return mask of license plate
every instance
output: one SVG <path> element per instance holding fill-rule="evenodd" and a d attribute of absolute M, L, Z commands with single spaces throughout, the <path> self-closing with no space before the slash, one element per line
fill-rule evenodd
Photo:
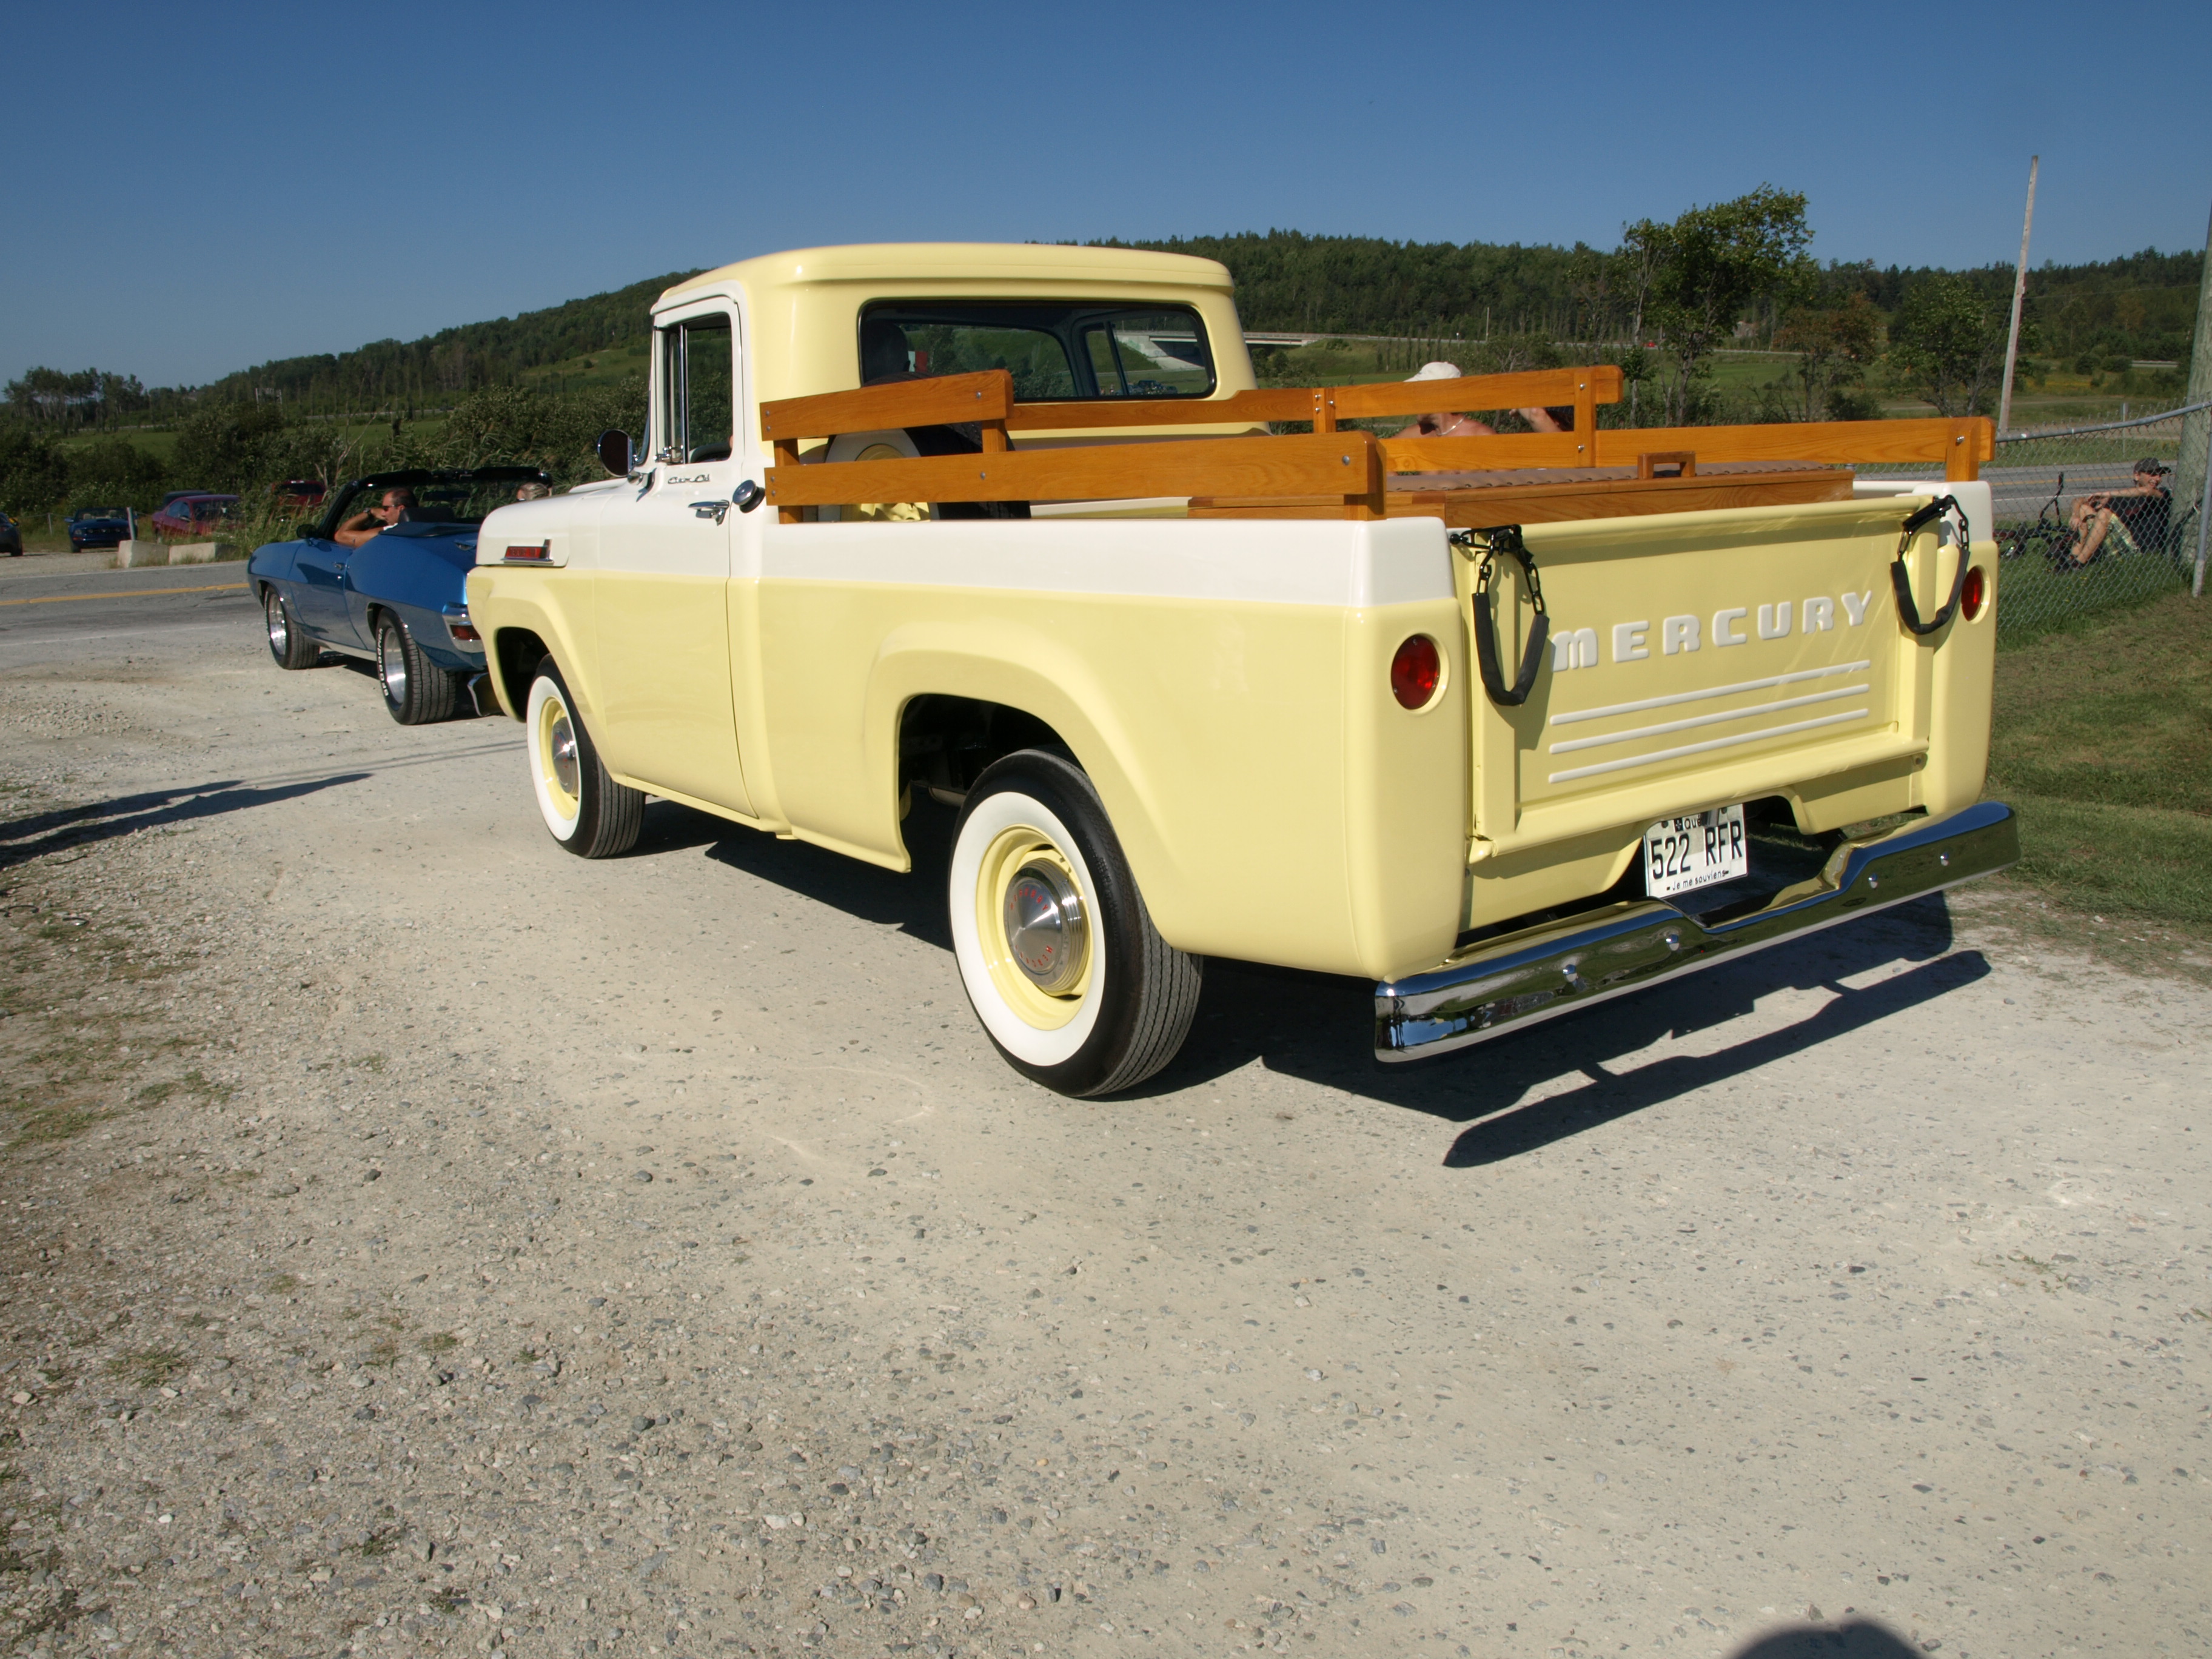
<path fill-rule="evenodd" d="M 1644 840 L 1647 895 L 1656 897 L 1671 896 L 1734 879 L 1748 873 L 1748 855 L 1743 808 L 1736 805 L 1692 816 L 1662 820 L 1648 828 Z"/>

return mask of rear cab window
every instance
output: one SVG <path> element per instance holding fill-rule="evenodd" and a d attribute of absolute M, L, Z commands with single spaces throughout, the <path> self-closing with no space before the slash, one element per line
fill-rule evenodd
<path fill-rule="evenodd" d="M 892 301 L 870 303 L 862 312 L 858 336 L 861 385 L 1003 368 L 1011 374 L 1017 401 L 1208 397 L 1215 389 L 1216 377 L 1206 326 L 1195 309 L 1174 306 L 1115 307 L 1087 301 Z"/>

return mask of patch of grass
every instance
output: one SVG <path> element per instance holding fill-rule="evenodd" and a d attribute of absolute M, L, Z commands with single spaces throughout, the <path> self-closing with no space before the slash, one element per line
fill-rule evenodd
<path fill-rule="evenodd" d="M 2008 879 L 2072 910 L 2098 918 L 2121 914 L 2164 925 L 2198 938 L 2212 937 L 2212 604 L 2177 593 L 2098 625 L 2052 635 L 2001 653 L 1997 659 L 1990 791 L 2020 811 L 2023 856 Z"/>
<path fill-rule="evenodd" d="M 459 1346 L 459 1339 L 450 1332 L 439 1332 L 423 1337 L 420 1346 L 425 1352 L 434 1354 L 447 1353 Z"/>
<path fill-rule="evenodd" d="M 160 1387 L 186 1367 L 186 1355 L 174 1348 L 143 1348 L 126 1352 L 108 1361 L 106 1368 L 109 1374 L 142 1388 Z"/>
<path fill-rule="evenodd" d="M 365 1055 L 347 1062 L 351 1067 L 367 1070 L 374 1073 L 383 1073 L 387 1063 L 386 1056 L 380 1053 Z"/>
<path fill-rule="evenodd" d="M 2048 632 L 2080 633 L 2109 622 L 2116 612 L 2124 612 L 2183 590 L 2186 580 L 2178 566 L 2164 559 L 2142 556 L 2100 560 L 2088 567 L 2069 570 L 2055 569 L 2039 556 L 2006 561 L 1998 575 L 1998 617 L 2001 639 L 2009 646 Z"/>
<path fill-rule="evenodd" d="M 267 1281 L 267 1293 L 282 1295 L 289 1294 L 299 1288 L 301 1282 L 295 1275 L 287 1273 L 275 1275 Z"/>

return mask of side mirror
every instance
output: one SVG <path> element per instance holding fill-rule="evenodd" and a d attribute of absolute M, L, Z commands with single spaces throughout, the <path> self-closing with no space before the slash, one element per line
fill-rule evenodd
<path fill-rule="evenodd" d="M 631 441 L 628 434 L 617 429 L 610 429 L 602 433 L 596 441 L 596 453 L 604 469 L 611 475 L 626 476 L 631 471 L 633 457 Z"/>
<path fill-rule="evenodd" d="M 301 521 L 295 527 L 296 538 L 302 540 L 314 539 L 319 536 L 320 531 L 319 523 L 315 521 Z"/>

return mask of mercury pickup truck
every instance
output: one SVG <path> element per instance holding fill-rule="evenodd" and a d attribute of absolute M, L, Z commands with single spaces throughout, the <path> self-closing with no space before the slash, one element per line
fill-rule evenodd
<path fill-rule="evenodd" d="M 1372 983 L 1376 1054 L 1388 1062 L 1445 1052 L 2002 868 L 2018 855 L 2009 810 L 1983 799 L 1996 621 L 1984 420 L 1652 430 L 1603 425 L 1620 379 L 1610 368 L 1333 388 L 1257 388 L 1223 267 L 1179 255 L 1074 247 L 915 245 L 813 249 L 750 259 L 684 281 L 656 303 L 648 433 L 601 441 L 607 481 L 498 510 L 484 521 L 466 592 L 497 703 L 526 726 L 529 784 L 552 837 L 586 858 L 626 851 L 650 795 L 905 872 L 908 811 L 925 799 L 957 810 L 946 892 L 956 971 L 988 1038 L 1028 1078 L 1078 1097 L 1128 1091 L 1169 1063 L 1188 1032 L 1209 956 L 1314 969 Z M 1562 431 L 1426 438 L 1399 425 L 1426 412 L 1554 407 Z M 1856 478 L 1850 464 L 1924 462 L 1927 482 Z"/>

